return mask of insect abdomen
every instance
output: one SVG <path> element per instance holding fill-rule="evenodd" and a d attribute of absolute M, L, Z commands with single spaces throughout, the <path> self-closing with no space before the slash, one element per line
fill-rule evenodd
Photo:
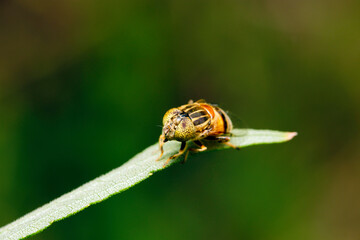
<path fill-rule="evenodd" d="M 226 113 L 220 108 L 219 107 L 215 107 L 215 109 L 217 112 L 221 117 L 222 121 L 223 133 L 229 133 L 232 129 L 232 123 L 230 119 Z"/>

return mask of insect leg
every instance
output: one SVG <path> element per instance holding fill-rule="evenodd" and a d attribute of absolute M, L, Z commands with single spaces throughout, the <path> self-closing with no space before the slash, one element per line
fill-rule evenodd
<path fill-rule="evenodd" d="M 223 136 L 219 135 L 221 136 L 210 136 L 205 139 L 210 140 L 212 140 L 217 141 L 224 144 L 229 146 L 234 149 L 238 150 L 241 148 L 239 147 L 238 147 L 229 142 L 230 140 L 230 136 Z"/>
<path fill-rule="evenodd" d="M 158 157 L 156 161 L 159 161 L 161 158 L 164 152 L 163 147 L 163 146 L 166 141 L 165 142 L 165 137 L 162 133 L 162 135 L 160 135 L 159 140 L 160 152 L 161 152 L 159 157 Z"/>
<path fill-rule="evenodd" d="M 204 144 L 200 143 L 202 142 L 198 140 L 193 142 L 195 143 L 193 144 L 195 144 L 201 148 L 189 148 L 187 152 L 186 153 L 185 157 L 182 163 L 185 163 L 187 159 L 188 155 L 190 151 L 195 152 L 201 152 L 206 150 L 207 148 Z"/>
<path fill-rule="evenodd" d="M 165 167 L 170 161 L 171 160 L 180 156 L 183 154 L 184 154 L 184 153 L 186 149 L 186 142 L 182 142 L 181 145 L 179 152 L 175 154 L 168 158 L 164 165 L 162 166 Z"/>
<path fill-rule="evenodd" d="M 206 150 L 207 148 L 201 141 L 197 140 L 198 141 L 194 141 L 195 144 L 201 148 L 189 148 L 189 151 L 197 152 L 201 152 Z"/>

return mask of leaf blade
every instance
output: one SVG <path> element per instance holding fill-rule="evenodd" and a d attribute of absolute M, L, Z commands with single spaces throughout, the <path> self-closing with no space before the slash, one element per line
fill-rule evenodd
<path fill-rule="evenodd" d="M 7 225 L 0 228 L 0 239 L 19 239 L 27 237 L 42 231 L 53 223 L 72 215 L 94 204 L 102 201 L 118 193 L 122 192 L 136 184 L 148 178 L 154 173 L 163 169 L 163 165 L 167 158 L 176 153 L 180 147 L 180 143 L 175 141 L 166 143 L 164 147 L 165 153 L 159 162 L 155 161 L 159 154 L 158 144 L 152 145 L 119 167 L 109 172 L 46 204 Z M 288 141 L 297 135 L 293 132 L 284 132 L 267 130 L 241 129 L 233 129 L 234 136 L 231 137 L 231 143 L 239 147 L 243 147 L 260 144 L 278 143 Z M 228 146 L 221 144 L 217 144 L 216 149 L 228 148 Z M 177 159 L 166 166 L 168 167 L 181 159 Z"/>

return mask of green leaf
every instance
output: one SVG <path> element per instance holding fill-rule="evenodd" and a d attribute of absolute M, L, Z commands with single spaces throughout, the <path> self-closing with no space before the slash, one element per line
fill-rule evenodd
<path fill-rule="evenodd" d="M 156 161 L 160 153 L 158 144 L 154 144 L 132 158 L 121 166 L 93 180 L 33 211 L 0 229 L 0 239 L 21 239 L 39 232 L 43 230 L 55 222 L 72 215 L 88 207 L 93 204 L 103 201 L 113 195 L 121 192 L 150 177 L 153 173 L 163 169 L 163 165 L 167 158 L 179 151 L 180 143 L 172 140 L 164 145 L 164 154 L 160 161 Z M 285 132 L 265 130 L 241 129 L 234 129 L 230 142 L 240 148 L 252 145 L 284 142 L 289 140 L 296 136 L 296 132 Z M 208 149 L 219 149 L 230 148 L 226 145 L 217 143 L 211 145 Z M 165 167 L 167 167 L 181 160 L 181 158 L 172 161 Z"/>

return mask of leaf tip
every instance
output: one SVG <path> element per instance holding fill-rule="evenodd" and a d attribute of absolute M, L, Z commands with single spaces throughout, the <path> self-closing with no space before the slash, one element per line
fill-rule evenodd
<path fill-rule="evenodd" d="M 288 141 L 295 137 L 295 135 L 296 137 L 298 133 L 296 132 L 287 132 L 285 137 L 286 141 Z"/>

